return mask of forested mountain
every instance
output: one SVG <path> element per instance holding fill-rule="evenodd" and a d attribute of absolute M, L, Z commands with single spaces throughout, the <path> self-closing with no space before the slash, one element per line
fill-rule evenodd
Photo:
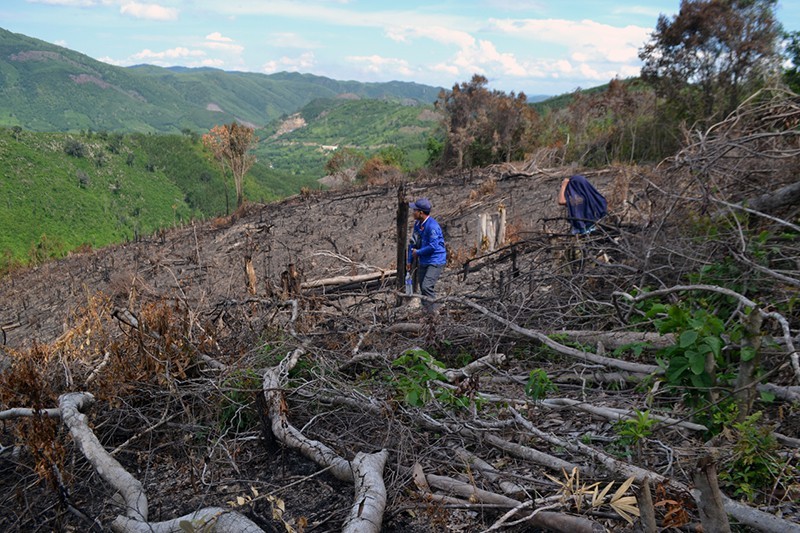
<path fill-rule="evenodd" d="M 314 99 L 335 97 L 344 94 L 373 99 L 404 100 L 433 103 L 440 88 L 405 82 L 369 83 L 335 80 L 319 76 L 284 72 L 271 75 L 210 69 L 164 68 L 147 65 L 125 68 L 106 64 L 74 51 L 0 28 L 0 126 L 16 126 L 35 131 L 77 131 L 81 130 L 173 133 L 185 130 L 206 130 L 217 124 L 236 121 L 260 128 L 285 114 L 293 113 Z"/>

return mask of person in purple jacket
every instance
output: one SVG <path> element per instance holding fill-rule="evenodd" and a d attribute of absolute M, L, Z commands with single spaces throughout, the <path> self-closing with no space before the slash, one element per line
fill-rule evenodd
<path fill-rule="evenodd" d="M 433 301 L 436 297 L 435 286 L 444 269 L 447 256 L 442 229 L 436 220 L 430 216 L 431 208 L 431 201 L 426 198 L 421 198 L 409 204 L 415 221 L 411 241 L 408 248 L 407 259 L 407 270 L 410 271 L 413 260 L 418 259 L 418 268 L 417 277 L 423 298 L 423 309 L 430 314 L 438 313 L 438 307 Z"/>
<path fill-rule="evenodd" d="M 607 215 L 607 202 L 604 196 L 581 174 L 563 179 L 558 196 L 558 203 L 567 207 L 568 217 L 572 227 L 571 232 L 576 235 L 581 235 L 593 232 L 596 228 L 596 222 Z"/>

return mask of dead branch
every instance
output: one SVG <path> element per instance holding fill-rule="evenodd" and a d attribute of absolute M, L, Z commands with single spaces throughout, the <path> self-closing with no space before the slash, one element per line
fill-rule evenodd
<path fill-rule="evenodd" d="M 352 462 L 354 471 L 355 485 L 355 503 L 342 529 L 344 533 L 380 532 L 382 520 L 386 502 L 386 491 L 382 475 L 389 451 L 383 450 L 369 455 L 359 451 Z"/>
<path fill-rule="evenodd" d="M 506 356 L 501 353 L 493 353 L 480 358 L 458 369 L 447 369 L 441 373 L 451 382 L 464 378 L 468 378 L 486 368 L 490 368 L 494 365 L 502 364 L 506 360 Z"/>
<path fill-rule="evenodd" d="M 569 407 L 609 419 L 613 421 L 635 419 L 636 414 L 628 410 L 613 408 L 595 406 L 591 404 L 567 398 L 548 398 L 540 402 L 541 406 L 555 408 Z M 676 419 L 660 415 L 650 412 L 649 417 L 659 421 L 667 425 L 680 427 L 694 431 L 708 431 L 707 427 L 703 425 Z"/>
<path fill-rule="evenodd" d="M 575 330 L 556 330 L 546 334 L 551 335 L 563 335 L 572 340 L 581 343 L 596 344 L 601 344 L 606 347 L 613 350 L 623 346 L 641 343 L 646 344 L 655 349 L 665 348 L 675 344 L 675 340 L 674 335 L 670 334 L 663 335 L 658 333 L 650 332 L 614 331 L 609 332 L 605 331 Z"/>
<path fill-rule="evenodd" d="M 511 509 L 520 507 L 521 502 L 512 498 L 478 488 L 473 485 L 444 476 L 429 474 L 425 476 L 428 486 L 474 501 L 484 503 L 501 505 Z M 561 513 L 543 511 L 530 516 L 531 525 L 565 533 L 595 533 L 605 530 L 601 525 L 585 518 Z"/>
<path fill-rule="evenodd" d="M 307 438 L 288 421 L 287 413 L 288 409 L 283 396 L 283 391 L 289 372 L 295 365 L 304 352 L 303 348 L 297 348 L 276 366 L 267 370 L 263 377 L 263 390 L 266 397 L 273 434 L 285 445 L 298 451 L 305 456 L 320 465 L 330 469 L 331 474 L 341 480 L 356 483 L 356 498 L 343 530 L 350 532 L 376 533 L 380 530 L 386 499 L 386 492 L 382 477 L 382 473 L 388 454 L 386 450 L 373 454 L 364 454 L 360 452 L 352 463 L 339 456 L 335 451 L 321 442 Z"/>
<path fill-rule="evenodd" d="M 497 483 L 504 494 L 511 497 L 515 496 L 519 496 L 525 493 L 525 489 L 516 483 L 503 480 L 500 472 L 491 465 L 479 457 L 474 454 L 469 452 L 463 448 L 456 448 L 456 453 L 457 457 L 478 471 L 489 481 L 493 483 Z"/>
<path fill-rule="evenodd" d="M 301 284 L 301 288 L 305 289 L 334 286 L 347 285 L 353 283 L 363 283 L 387 279 L 396 275 L 397 269 L 389 269 L 387 270 L 380 270 L 379 272 L 350 276 L 340 276 L 329 278 L 308 281 Z"/>
<path fill-rule="evenodd" d="M 735 518 L 739 523 L 753 528 L 759 531 L 774 533 L 800 533 L 800 525 L 788 521 L 780 518 L 772 514 L 767 513 L 735 501 L 723 495 L 722 497 L 725 509 L 729 515 Z"/>
<path fill-rule="evenodd" d="M 30 417 L 38 415 L 53 418 L 57 418 L 61 416 L 61 410 L 58 408 L 53 408 L 37 410 L 26 408 L 12 408 L 0 412 L 0 420 L 9 420 L 21 417 Z"/>
<path fill-rule="evenodd" d="M 330 468 L 331 474 L 343 481 L 354 482 L 353 472 L 349 461 L 345 460 L 329 447 L 318 441 L 306 438 L 299 430 L 289 423 L 287 416 L 287 408 L 283 394 L 283 390 L 289 372 L 305 352 L 301 347 L 291 353 L 278 365 L 267 370 L 263 376 L 263 389 L 267 402 L 272 431 L 277 439 L 290 448 L 298 450 L 303 455 L 320 465 Z"/>
<path fill-rule="evenodd" d="M 146 522 L 138 521 L 128 517 L 120 516 L 116 518 L 112 525 L 113 531 L 121 533 L 173 533 L 183 531 L 197 531 L 223 533 L 239 532 L 244 533 L 263 533 L 264 530 L 241 513 L 218 507 L 208 507 L 177 518 L 161 522 Z"/>
<path fill-rule="evenodd" d="M 662 374 L 663 370 L 655 365 L 647 365 L 609 358 L 566 346 L 551 339 L 544 333 L 522 327 L 502 317 L 480 305 L 465 299 L 454 297 L 447 297 L 440 300 L 457 303 L 474 309 L 504 325 L 516 333 L 539 341 L 555 351 L 578 359 L 642 374 Z"/>
<path fill-rule="evenodd" d="M 147 498 L 140 482 L 122 467 L 119 462 L 108 454 L 86 422 L 86 416 L 80 411 L 92 405 L 94 398 L 90 393 L 66 393 L 59 398 L 59 405 L 62 415 L 62 419 L 84 455 L 101 477 L 105 481 L 121 494 L 125 502 L 126 515 L 132 520 L 146 522 L 148 517 L 148 507 Z"/>
<path fill-rule="evenodd" d="M 569 441 L 541 431 L 512 407 L 511 411 L 514 415 L 514 419 L 523 427 L 537 437 L 557 446 L 562 446 L 571 451 L 589 457 L 600 464 L 608 471 L 619 477 L 625 478 L 632 477 L 639 483 L 645 482 L 648 478 L 652 481 L 668 485 L 681 492 L 688 493 L 688 487 L 682 483 L 667 478 L 654 472 L 621 461 L 597 449 L 577 441 Z"/>

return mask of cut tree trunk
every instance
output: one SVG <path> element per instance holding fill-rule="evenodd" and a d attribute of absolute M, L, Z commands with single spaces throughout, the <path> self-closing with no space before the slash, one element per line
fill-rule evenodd
<path fill-rule="evenodd" d="M 343 533 L 360 533 L 368 531 L 380 531 L 387 498 L 385 486 L 382 474 L 389 452 L 383 449 L 381 452 L 370 454 L 358 453 L 352 462 L 354 470 L 355 482 L 355 503 L 351 510 L 350 514 L 343 527 Z"/>
<path fill-rule="evenodd" d="M 718 484 L 716 469 L 713 461 L 708 455 L 699 460 L 693 474 L 693 479 L 696 489 L 692 493 L 697 504 L 704 531 L 719 533 L 731 533 L 731 528 L 724 507 L 721 493 Z"/>

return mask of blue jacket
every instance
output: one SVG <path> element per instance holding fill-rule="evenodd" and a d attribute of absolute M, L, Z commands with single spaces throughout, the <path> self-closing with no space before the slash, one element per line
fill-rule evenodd
<path fill-rule="evenodd" d="M 424 223 L 416 221 L 414 225 L 411 242 L 408 247 L 407 254 L 407 262 L 410 263 L 413 257 L 411 250 L 416 248 L 420 265 L 444 265 L 446 262 L 446 249 L 443 234 L 440 226 L 434 218 L 429 216 Z"/>
<path fill-rule="evenodd" d="M 595 229 L 595 223 L 607 214 L 607 200 L 588 181 L 584 176 L 577 175 L 571 177 L 565 191 L 565 197 L 567 204 L 568 218 L 572 226 L 572 234 L 578 234 L 589 233 Z"/>

